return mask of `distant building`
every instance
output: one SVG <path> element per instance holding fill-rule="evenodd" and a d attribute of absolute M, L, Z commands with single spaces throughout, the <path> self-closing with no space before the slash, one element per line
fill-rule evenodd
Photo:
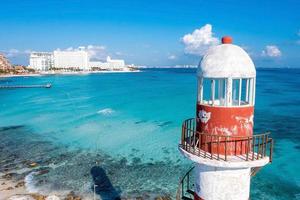
<path fill-rule="evenodd" d="M 55 68 L 70 69 L 89 70 L 89 65 L 88 67 L 89 61 L 88 53 L 86 51 L 82 50 L 77 50 L 79 51 L 54 51 L 53 54 L 54 66 Z"/>
<path fill-rule="evenodd" d="M 106 62 L 95 61 L 91 61 L 89 62 L 89 66 L 91 69 L 95 68 L 102 69 L 104 70 L 109 69 L 109 64 Z"/>
<path fill-rule="evenodd" d="M 125 61 L 123 60 L 115 60 L 111 59 L 108 55 L 107 60 L 108 65 L 109 63 L 109 67 L 116 69 L 125 67 Z"/>
<path fill-rule="evenodd" d="M 89 66 L 92 68 L 100 68 L 104 70 L 121 70 L 125 68 L 126 67 L 125 62 L 124 60 L 117 60 L 111 59 L 108 55 L 106 61 L 107 62 L 91 61 L 89 62 Z"/>
<path fill-rule="evenodd" d="M 53 54 L 48 52 L 32 52 L 30 56 L 30 62 L 29 60 L 30 65 L 29 66 L 34 69 L 40 71 L 46 71 L 53 67 Z"/>
<path fill-rule="evenodd" d="M 82 71 L 97 70 L 124 70 L 126 67 L 124 60 L 118 60 L 112 59 L 108 56 L 106 59 L 106 62 L 94 61 L 90 61 L 88 53 L 84 47 L 80 47 L 79 50 L 70 51 L 66 51 L 56 50 L 52 53 L 48 52 L 35 52 L 31 53 L 30 58 L 30 67 L 36 70 L 43 71 L 47 71 L 51 69 L 58 69 L 75 71 L 78 70 Z"/>
<path fill-rule="evenodd" d="M 6 71 L 12 69 L 12 67 L 8 59 L 2 54 L 0 54 L 0 70 L 2 71 Z"/>

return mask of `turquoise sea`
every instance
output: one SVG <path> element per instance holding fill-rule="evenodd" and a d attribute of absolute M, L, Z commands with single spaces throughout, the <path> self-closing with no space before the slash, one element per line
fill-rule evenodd
<path fill-rule="evenodd" d="M 98 181 L 99 174 L 106 179 L 107 193 L 98 193 L 103 199 L 112 195 L 127 197 L 143 196 L 148 197 L 160 194 L 175 195 L 179 179 L 193 164 L 181 156 L 177 148 L 181 133 L 181 124 L 186 118 L 194 117 L 196 100 L 196 69 L 148 69 L 138 73 L 113 73 L 82 75 L 64 75 L 33 77 L 0 78 L 0 85 L 35 84 L 52 83 L 52 89 L 0 89 L 0 173 L 12 173 L 14 180 L 26 179 L 26 187 L 30 192 L 71 191 L 84 195 L 93 195 L 93 183 Z M 255 118 L 255 133 L 271 131 L 275 142 L 274 162 L 265 167 L 252 179 L 251 199 L 272 200 L 300 199 L 300 69 L 257 69 L 257 80 Z M 29 162 L 38 162 L 38 168 L 28 169 Z M 38 170 L 44 170 L 44 174 L 38 174 Z"/>

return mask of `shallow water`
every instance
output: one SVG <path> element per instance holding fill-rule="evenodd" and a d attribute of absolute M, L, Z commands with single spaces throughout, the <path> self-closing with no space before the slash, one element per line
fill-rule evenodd
<path fill-rule="evenodd" d="M 194 116 L 196 95 L 196 78 L 194 69 L 177 69 L 155 70 L 151 69 L 140 73 L 98 74 L 75 76 L 57 76 L 5 78 L 0 79 L 0 84 L 31 84 L 52 83 L 53 87 L 49 89 L 22 89 L 0 90 L 0 143 L 1 147 L 0 160 L 0 171 L 27 168 L 23 160 L 37 162 L 47 173 L 40 175 L 31 174 L 31 178 L 27 186 L 31 190 L 47 193 L 52 190 L 72 190 L 83 194 L 92 193 L 92 185 L 99 179 L 91 171 L 92 167 L 99 166 L 99 171 L 107 173 L 98 176 L 106 177 L 111 184 L 114 195 L 129 196 L 165 194 L 175 195 L 179 178 L 193 164 L 182 157 L 176 148 L 180 137 L 181 125 L 183 120 Z M 255 117 L 255 132 L 271 131 L 275 142 L 274 162 L 266 167 L 252 179 L 251 199 L 300 199 L 300 178 L 298 157 L 300 150 L 300 130 L 298 126 L 300 122 L 300 78 L 296 79 L 300 74 L 300 69 L 258 69 Z M 30 170 L 14 175 L 15 179 L 29 177 Z"/>

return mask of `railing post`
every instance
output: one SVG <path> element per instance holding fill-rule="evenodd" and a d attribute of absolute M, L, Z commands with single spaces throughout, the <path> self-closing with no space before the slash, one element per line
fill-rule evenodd
<path fill-rule="evenodd" d="M 204 136 L 204 158 L 206 158 L 207 150 L 206 146 L 207 148 L 207 135 L 204 134 L 205 138 Z"/>
<path fill-rule="evenodd" d="M 258 139 L 259 144 L 258 142 L 259 146 L 258 152 L 257 156 L 257 158 L 258 160 L 261 156 L 262 152 L 263 148 L 262 150 L 263 146 L 262 148 L 263 145 L 262 144 L 263 140 L 262 142 L 263 138 L 263 135 L 261 135 L 258 137 L 259 141 Z"/>
<path fill-rule="evenodd" d="M 255 152 L 255 148 L 256 138 L 254 135 L 252 138 L 252 161 L 254 160 Z"/>
<path fill-rule="evenodd" d="M 267 133 L 265 140 L 265 147 L 264 158 L 266 155 L 267 149 L 268 139 L 269 141 L 268 135 Z"/>
<path fill-rule="evenodd" d="M 189 120 L 188 123 L 188 131 L 189 135 L 188 133 L 189 137 L 189 152 L 191 152 L 191 128 L 190 130 L 191 124 L 191 120 Z"/>
<path fill-rule="evenodd" d="M 246 155 L 246 161 L 248 161 L 249 157 L 250 143 L 250 137 L 248 137 L 248 141 Z"/>
<path fill-rule="evenodd" d="M 261 158 L 265 157 L 264 156 L 265 146 L 265 133 L 262 137 L 262 147 Z"/>
<path fill-rule="evenodd" d="M 192 125 L 193 135 L 193 143 L 194 155 L 196 151 L 196 133 L 197 133 L 195 129 L 195 121 L 193 118 L 192 122 L 193 120 L 193 127 Z"/>
<path fill-rule="evenodd" d="M 199 137 L 198 142 L 198 146 L 199 144 L 198 148 L 199 150 L 198 154 L 200 157 L 201 153 L 201 140 L 202 134 L 200 133 L 199 132 L 198 139 Z M 197 133 L 197 132 L 196 131 L 196 133 Z"/>
<path fill-rule="evenodd" d="M 210 147 L 211 159 L 213 159 L 213 142 L 212 137 L 213 137 L 211 134 L 210 139 Z"/>
<path fill-rule="evenodd" d="M 218 153 L 217 157 L 218 155 L 218 161 L 220 159 L 220 155 L 219 151 L 220 145 L 220 138 L 221 137 L 217 136 L 218 140 L 217 141 L 217 155 Z"/>
<path fill-rule="evenodd" d="M 185 139 L 183 138 L 185 138 L 185 134 L 183 133 L 185 133 L 184 124 L 182 126 L 181 142 L 181 145 L 184 147 L 184 143 Z M 186 148 L 184 148 L 184 149 L 185 149 Z"/>
<path fill-rule="evenodd" d="M 272 162 L 273 150 L 273 140 L 271 137 L 270 142 L 270 162 Z"/>
<path fill-rule="evenodd" d="M 225 139 L 225 161 L 227 161 L 227 141 L 228 137 L 227 139 L 228 136 L 226 136 Z"/>
<path fill-rule="evenodd" d="M 184 150 L 185 148 L 185 122 L 183 122 L 182 125 L 182 136 L 181 140 Z"/>

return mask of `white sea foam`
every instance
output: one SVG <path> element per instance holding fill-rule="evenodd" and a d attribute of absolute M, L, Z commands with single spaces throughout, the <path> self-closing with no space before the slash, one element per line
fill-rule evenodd
<path fill-rule="evenodd" d="M 34 200 L 34 198 L 29 195 L 16 195 L 12 196 L 9 198 L 7 199 L 10 200 Z"/>
<path fill-rule="evenodd" d="M 37 172 L 33 172 L 29 173 L 26 177 L 25 175 L 25 181 L 24 179 L 26 190 L 30 193 L 38 193 L 38 189 L 33 185 L 35 185 L 34 176 L 35 174 L 36 176 Z"/>
<path fill-rule="evenodd" d="M 105 108 L 105 109 L 100 110 L 96 113 L 101 114 L 107 116 L 113 114 L 115 111 L 113 109 L 109 108 Z"/>

